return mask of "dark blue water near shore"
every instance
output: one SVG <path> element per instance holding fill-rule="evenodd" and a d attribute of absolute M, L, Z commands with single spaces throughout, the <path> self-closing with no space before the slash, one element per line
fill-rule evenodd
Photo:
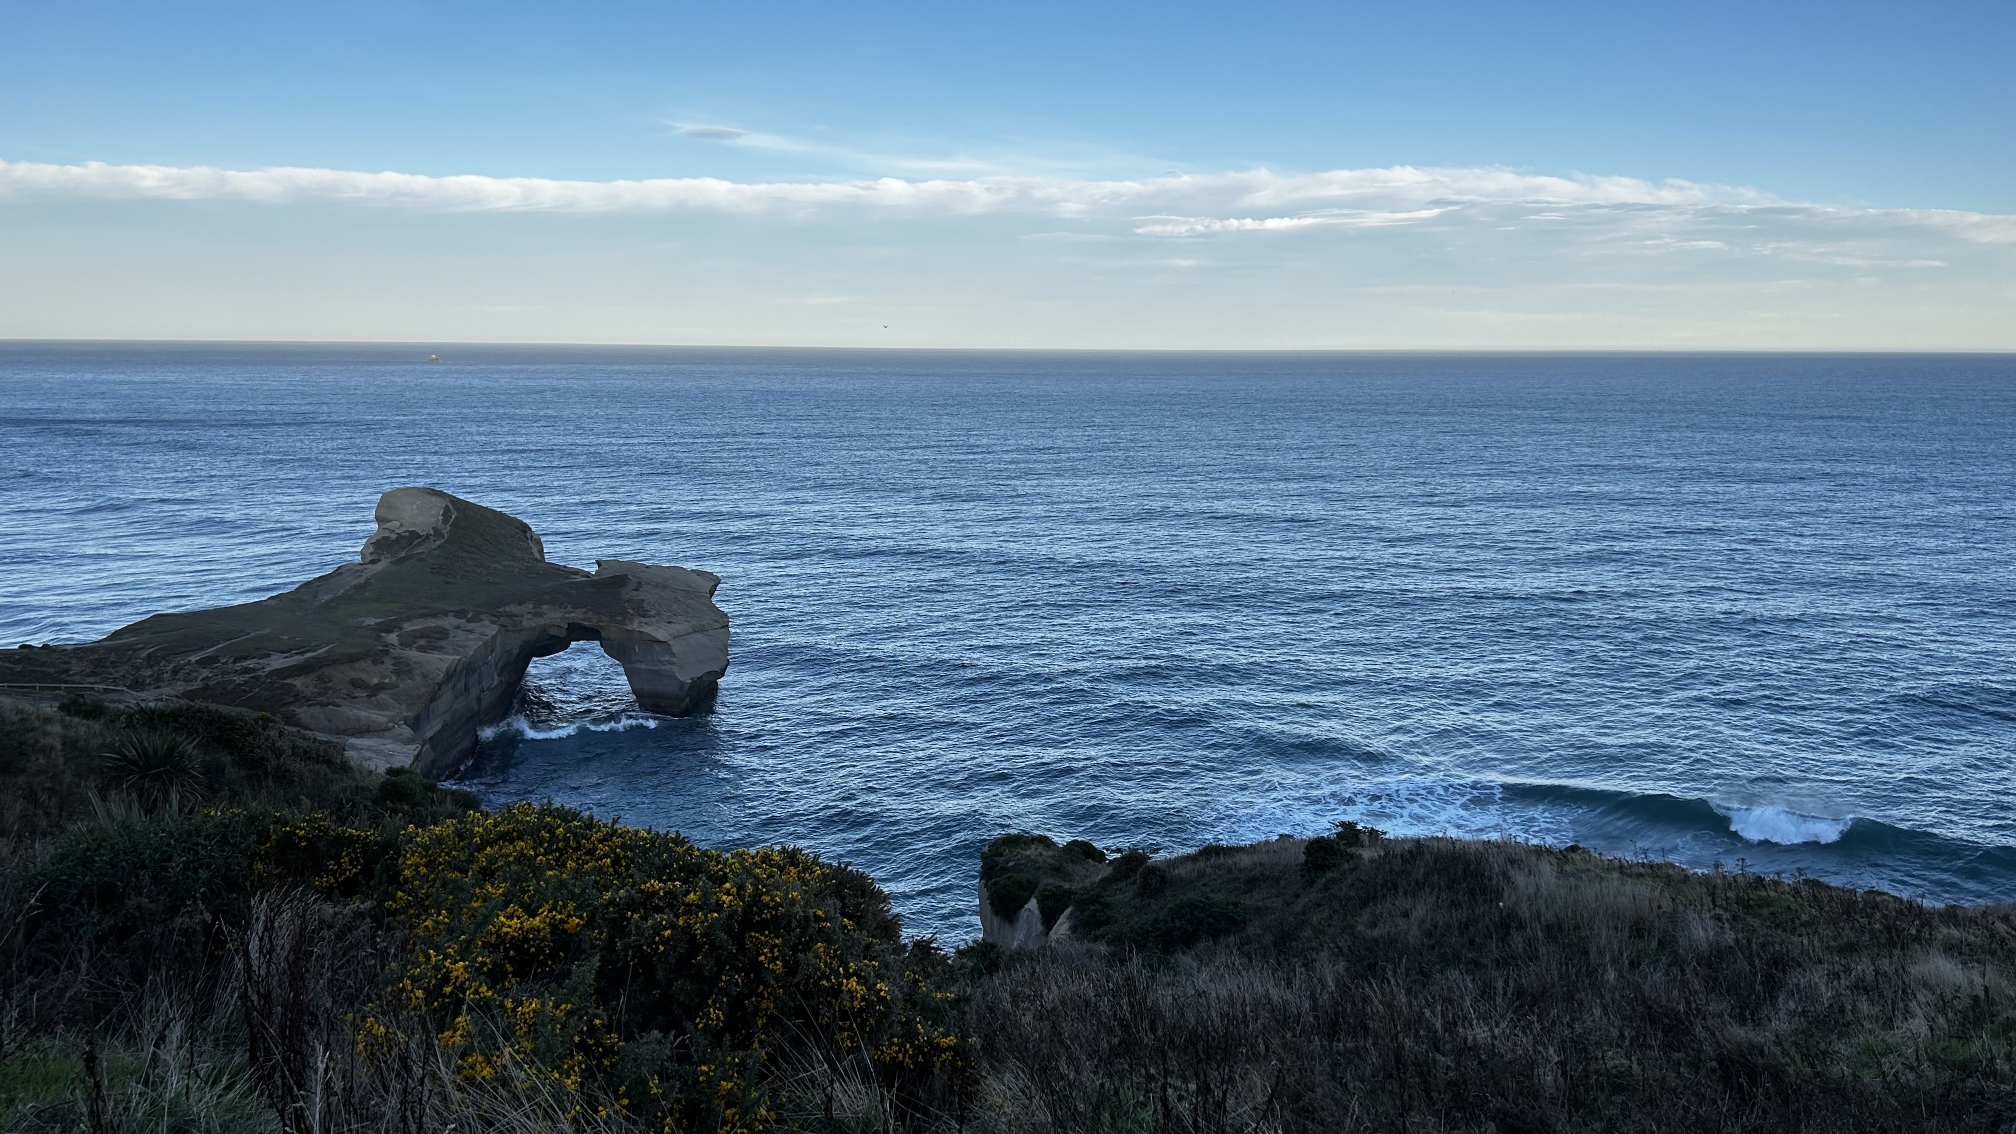
<path fill-rule="evenodd" d="M 256 599 L 355 556 L 383 488 L 425 482 L 513 512 L 538 527 L 554 560 L 630 557 L 713 569 L 735 626 L 733 666 L 712 714 L 670 722 L 632 715 L 618 673 L 588 645 L 540 663 L 519 719 L 498 730 L 463 776 L 490 800 L 550 797 L 720 844 L 788 840 L 855 861 L 886 884 L 914 929 L 969 935 L 977 848 L 1011 828 L 1181 848 L 1362 820 L 1404 833 L 1510 835 L 1708 865 L 1716 860 L 1956 901 L 2016 900 L 2016 358 L 1939 356 L 1366 356 L 1034 355 L 519 348 L 88 346 L 0 345 L 0 640 L 82 641 L 154 611 Z"/>

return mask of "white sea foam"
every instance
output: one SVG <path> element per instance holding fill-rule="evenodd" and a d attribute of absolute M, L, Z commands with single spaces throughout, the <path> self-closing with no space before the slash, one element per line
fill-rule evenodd
<path fill-rule="evenodd" d="M 640 728 L 655 729 L 662 718 L 642 713 L 624 713 L 610 720 L 578 722 L 543 728 L 531 724 L 523 714 L 514 714 L 495 725 L 479 729 L 479 740 L 488 741 L 500 735 L 515 734 L 527 740 L 549 740 L 565 738 L 583 732 L 617 732 Z"/>
<path fill-rule="evenodd" d="M 1483 839 L 1510 837 L 1560 845 L 1574 840 L 1574 828 L 1561 816 L 1537 809 L 1508 807 L 1504 784 L 1489 781 L 1443 780 L 1401 776 L 1380 780 L 1369 778 L 1362 768 L 1342 767 L 1295 774 L 1277 772 L 1267 790 L 1255 796 L 1249 809 L 1226 808 L 1208 824 L 1209 838 L 1225 842 L 1251 842 L 1282 832 L 1303 835 L 1321 833 L 1337 820 L 1350 820 L 1401 837 L 1442 835 Z"/>
<path fill-rule="evenodd" d="M 1852 816 L 1839 818 L 1808 815 L 1777 806 L 1720 809 L 1730 820 L 1731 830 L 1751 842 L 1767 842 L 1786 845 L 1802 843 L 1834 843 L 1845 833 L 1855 820 Z"/>

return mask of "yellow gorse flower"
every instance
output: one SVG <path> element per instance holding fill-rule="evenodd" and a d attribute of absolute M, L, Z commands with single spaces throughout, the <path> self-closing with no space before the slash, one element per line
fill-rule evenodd
<path fill-rule="evenodd" d="M 867 1051 L 894 1072 L 927 1074 L 955 1066 L 964 1055 L 954 1034 L 916 1014 L 942 1005 L 905 966 L 901 943 L 881 897 L 863 878 L 790 847 L 708 851 L 675 834 L 621 826 L 558 807 L 522 804 L 409 832 L 397 862 L 398 886 L 386 908 L 407 932 L 398 990 L 407 1006 L 439 1018 L 438 1042 L 455 1054 L 458 1074 L 467 1081 L 527 1072 L 639 1114 L 666 1128 L 759 1131 L 773 1116 L 761 1090 L 764 1055 L 785 1039 L 822 1038 L 840 1051 Z"/>

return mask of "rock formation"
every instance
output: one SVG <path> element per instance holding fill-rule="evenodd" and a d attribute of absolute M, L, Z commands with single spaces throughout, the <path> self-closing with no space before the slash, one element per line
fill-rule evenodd
<path fill-rule="evenodd" d="M 1075 935 L 1074 904 L 1082 890 L 1110 874 L 1107 857 L 1096 845 L 1080 839 L 1060 845 L 1045 835 L 1012 834 L 996 838 L 983 850 L 978 892 L 978 907 L 983 939 L 1006 949 L 1029 948 Z"/>
<path fill-rule="evenodd" d="M 245 605 L 149 617 L 88 645 L 31 647 L 0 652 L 0 682 L 90 683 L 270 712 L 296 727 L 341 740 L 353 758 L 375 767 L 405 764 L 432 778 L 450 774 L 472 754 L 481 727 L 506 717 L 530 660 L 593 640 L 623 666 L 641 709 L 667 715 L 686 714 L 710 696 L 728 665 L 729 618 L 710 600 L 720 580 L 706 571 L 600 559 L 595 573 L 547 562 L 539 535 L 519 519 L 434 489 L 408 486 L 385 493 L 376 506 L 377 531 L 363 545 L 360 558 L 283 594 Z"/>
<path fill-rule="evenodd" d="M 983 879 L 978 885 L 978 908 L 983 940 L 1009 950 L 1032 948 L 1052 940 L 1069 938 L 1072 909 L 1067 909 L 1047 931 L 1037 899 L 1033 895 L 1012 917 L 996 914 L 994 899 Z"/>

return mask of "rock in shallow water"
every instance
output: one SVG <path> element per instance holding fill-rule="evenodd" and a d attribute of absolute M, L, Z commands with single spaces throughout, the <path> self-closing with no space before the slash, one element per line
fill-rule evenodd
<path fill-rule="evenodd" d="M 729 618 L 711 600 L 720 579 L 707 571 L 602 559 L 594 573 L 546 561 L 542 541 L 527 523 L 432 488 L 408 487 L 384 493 L 375 512 L 378 527 L 354 562 L 263 601 L 209 610 L 152 616 L 88 645 L 23 649 L 0 654 L 0 681 L 98 684 L 271 712 L 293 725 L 343 741 L 352 758 L 375 767 L 405 764 L 432 778 L 451 774 L 474 751 L 479 727 L 505 717 L 531 659 L 561 651 L 574 641 L 596 641 L 623 666 L 641 709 L 669 716 L 689 713 L 709 698 L 728 665 Z"/>

